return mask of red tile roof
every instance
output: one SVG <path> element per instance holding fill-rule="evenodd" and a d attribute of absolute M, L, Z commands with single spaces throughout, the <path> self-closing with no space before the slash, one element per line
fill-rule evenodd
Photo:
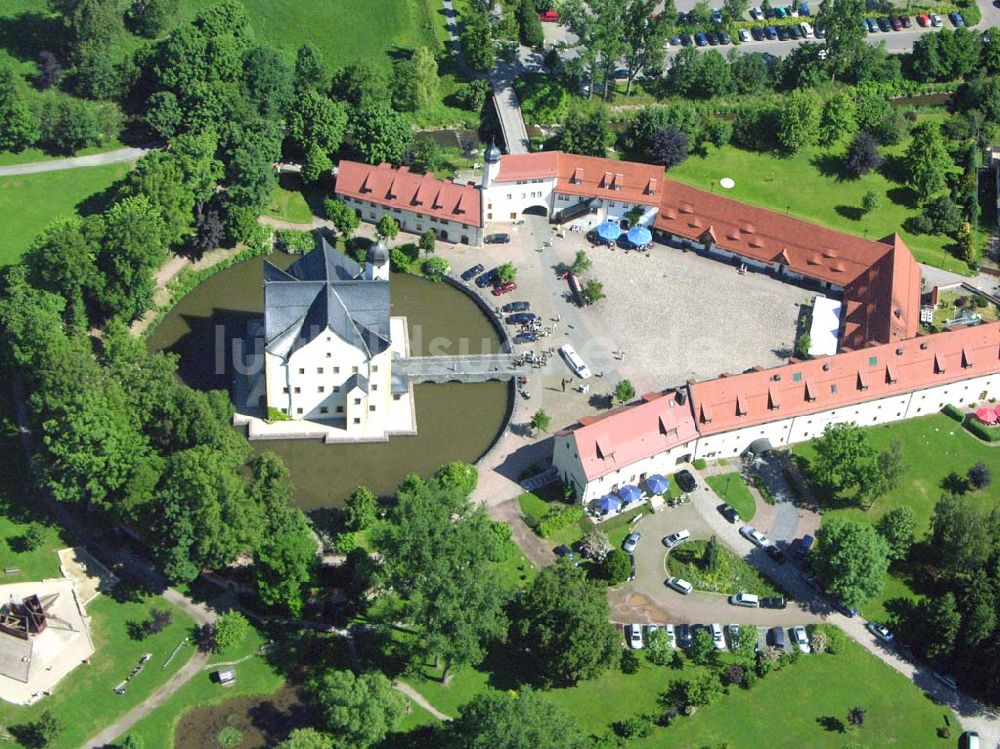
<path fill-rule="evenodd" d="M 920 270 L 910 251 L 897 234 L 875 241 L 846 234 L 766 209 L 749 205 L 668 179 L 664 189 L 654 228 L 700 243 L 710 240 L 719 248 L 765 263 L 780 263 L 791 271 L 810 278 L 844 287 L 844 325 L 841 343 L 845 348 L 858 348 L 870 342 L 887 343 L 916 336 L 919 321 Z"/>
<path fill-rule="evenodd" d="M 650 393 L 642 396 L 642 403 L 625 406 L 600 416 L 585 417 L 559 435 L 572 434 L 587 480 L 594 479 L 697 438 L 697 433 L 690 406 L 678 402 L 675 390 L 663 393 Z"/>
<path fill-rule="evenodd" d="M 435 178 L 431 174 L 420 175 L 410 172 L 407 167 L 395 168 L 386 163 L 376 166 L 343 160 L 339 163 L 335 193 L 384 206 L 408 211 L 477 227 L 482 226 L 480 190 L 475 185 L 461 184 Z"/>
<path fill-rule="evenodd" d="M 832 356 L 691 384 L 689 388 L 698 431 L 704 436 L 874 400 L 939 385 L 1000 372 L 1000 323 L 991 323 L 845 352 Z"/>
<path fill-rule="evenodd" d="M 501 157 L 496 182 L 514 182 L 521 180 L 556 178 L 558 193 L 625 201 L 631 203 L 654 206 L 660 203 L 659 189 L 663 186 L 664 170 L 661 166 L 596 157 L 584 156 L 555 151 L 528 154 L 506 155 Z"/>

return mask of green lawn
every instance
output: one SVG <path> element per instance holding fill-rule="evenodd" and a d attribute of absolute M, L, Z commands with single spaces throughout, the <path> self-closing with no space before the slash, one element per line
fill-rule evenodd
<path fill-rule="evenodd" d="M 51 710 L 63 727 L 57 739 L 49 745 L 50 749 L 74 749 L 99 730 L 144 701 L 153 690 L 164 682 L 184 664 L 193 653 L 192 645 L 185 645 L 167 668 L 162 667 L 175 646 L 190 633 L 194 622 L 188 615 L 159 597 L 149 596 L 138 602 L 120 602 L 102 594 L 87 605 L 87 612 L 92 618 L 90 633 L 96 650 L 91 663 L 80 665 L 58 685 L 53 695 L 27 708 L 0 702 L 0 725 L 14 726 L 35 720 L 45 710 Z M 145 621 L 153 607 L 172 610 L 173 620 L 164 631 L 139 641 L 129 638 L 127 627 L 129 621 Z M 125 695 L 116 694 L 112 689 L 125 678 L 145 653 L 152 653 L 152 658 L 141 673 L 131 682 Z M 150 747 L 167 745 L 149 742 Z"/>
<path fill-rule="evenodd" d="M 0 178 L 0 226 L 4 227 L 0 235 L 0 265 L 15 263 L 41 230 L 58 217 L 75 213 L 85 214 L 102 210 L 108 202 L 105 193 L 114 183 L 122 179 L 132 167 L 129 162 L 20 176 Z"/>
<path fill-rule="evenodd" d="M 648 505 L 644 503 L 640 506 L 608 521 L 596 525 L 585 515 L 577 523 L 561 529 L 544 539 L 553 546 L 563 545 L 572 546 L 581 540 L 586 534 L 595 529 L 604 530 L 613 548 L 620 546 L 629 532 L 633 520 L 648 509 Z M 520 508 L 528 525 L 534 528 L 550 509 L 563 504 L 554 498 L 546 498 L 533 493 L 523 493 L 518 498 Z"/>
<path fill-rule="evenodd" d="M 888 510 L 904 504 L 909 505 L 916 513 L 918 541 L 927 533 L 935 504 L 944 492 L 941 481 L 952 471 L 964 476 L 970 467 L 980 461 L 995 467 L 1000 453 L 976 439 L 957 422 L 941 414 L 870 428 L 868 432 L 872 444 L 879 450 L 888 448 L 894 439 L 900 442 L 905 467 L 898 487 L 877 500 L 873 508 L 867 511 L 852 507 L 825 510 L 823 518 L 844 517 L 873 523 Z M 912 598 L 915 594 L 903 575 L 892 572 L 882 596 L 867 603 L 861 609 L 866 618 L 885 619 L 885 602 L 900 597 Z M 1000 483 L 995 481 L 989 487 L 973 494 L 984 502 L 996 505 L 1000 502 Z M 793 454 L 808 459 L 814 454 L 811 442 L 793 446 Z"/>
<path fill-rule="evenodd" d="M 310 224 L 315 216 L 308 200 L 320 205 L 324 195 L 319 192 L 312 191 L 304 186 L 300 177 L 292 174 L 283 174 L 280 179 L 279 183 L 273 190 L 267 205 L 262 213 L 273 218 L 294 223 L 305 224 Z"/>
<path fill-rule="evenodd" d="M 750 521 L 755 514 L 756 507 L 755 499 L 748 488 L 739 472 L 731 472 L 725 474 L 707 477 L 706 482 L 721 498 L 738 512 L 742 521 Z"/>
<path fill-rule="evenodd" d="M 655 727 L 650 737 L 624 743 L 628 749 L 696 749 L 728 743 L 735 749 L 755 749 L 764 745 L 778 749 L 843 749 L 854 736 L 826 729 L 835 719 L 845 722 L 848 710 L 858 704 L 868 711 L 865 726 L 854 735 L 866 747 L 952 747 L 955 740 L 939 740 L 934 733 L 946 718 L 956 727 L 954 714 L 946 707 L 935 706 L 904 678 L 849 640 L 838 655 L 808 655 L 759 681 L 748 691 L 734 688 L 711 707 L 699 709 L 693 717 L 682 717 L 670 728 Z M 637 674 L 627 675 L 616 669 L 572 687 L 546 690 L 547 695 L 574 715 L 584 730 L 595 735 L 603 734 L 610 723 L 641 714 L 660 715 L 659 697 L 674 679 L 689 678 L 700 668 L 685 660 L 682 670 L 653 666 L 640 656 L 642 665 Z M 478 669 L 461 668 L 447 685 L 442 684 L 432 669 L 405 678 L 433 705 L 450 716 L 458 715 L 460 706 L 488 686 L 500 689 L 516 688 L 516 660 L 512 654 L 502 655 Z"/>
<path fill-rule="evenodd" d="M 673 550 L 665 559 L 665 566 L 669 575 L 680 577 L 691 582 L 695 589 L 729 595 L 738 592 L 743 591 L 763 596 L 781 595 L 754 567 L 719 544 L 718 549 L 718 561 L 716 570 L 708 570 L 703 561 L 707 541 L 698 540 L 684 543 Z"/>
<path fill-rule="evenodd" d="M 873 239 L 879 239 L 894 232 L 899 232 L 917 260 L 952 271 L 969 275 L 968 267 L 945 249 L 954 243 L 949 237 L 909 234 L 903 228 L 904 220 L 918 213 L 913 194 L 902 182 L 906 172 L 901 157 L 907 147 L 905 143 L 883 150 L 887 162 L 880 170 L 855 180 L 840 177 L 841 157 L 846 149 L 845 142 L 829 148 L 809 147 L 789 158 L 741 150 L 729 145 L 719 150 L 709 145 L 705 156 L 692 155 L 685 162 L 669 171 L 669 176 L 698 188 L 720 191 L 719 180 L 724 177 L 735 179 L 735 187 L 724 191 L 727 197 L 779 211 L 844 232 Z M 859 208 L 863 195 L 871 189 L 881 196 L 881 207 L 861 218 Z"/>

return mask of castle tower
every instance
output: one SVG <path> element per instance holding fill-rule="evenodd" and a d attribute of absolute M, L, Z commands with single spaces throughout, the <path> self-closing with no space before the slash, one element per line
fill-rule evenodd
<path fill-rule="evenodd" d="M 482 186 L 484 191 L 491 187 L 496 177 L 499 170 L 499 163 L 502 154 L 493 140 L 485 152 L 484 159 Z"/>
<path fill-rule="evenodd" d="M 368 248 L 365 261 L 364 272 L 364 278 L 367 280 L 389 280 L 390 257 L 388 248 L 381 239 Z"/>

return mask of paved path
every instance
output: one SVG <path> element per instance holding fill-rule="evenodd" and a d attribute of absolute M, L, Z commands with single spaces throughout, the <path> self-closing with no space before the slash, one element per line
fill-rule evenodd
<path fill-rule="evenodd" d="M 488 509 L 491 516 L 494 520 L 506 522 L 512 530 L 512 538 L 535 568 L 541 568 L 552 564 L 557 560 L 550 544 L 535 534 L 526 523 L 522 515 L 516 498 L 512 497 L 506 501 L 491 505 Z"/>
<path fill-rule="evenodd" d="M 401 681 L 397 680 L 392 683 L 393 688 L 406 696 L 433 716 L 440 721 L 452 721 L 451 717 L 439 711 L 424 698 L 421 694 L 408 684 Z"/>
<path fill-rule="evenodd" d="M 74 157 L 2 167 L 0 167 L 0 177 L 20 175 L 87 167 L 138 160 L 151 149 L 145 148 L 123 148 L 108 152 L 79 157 Z"/>

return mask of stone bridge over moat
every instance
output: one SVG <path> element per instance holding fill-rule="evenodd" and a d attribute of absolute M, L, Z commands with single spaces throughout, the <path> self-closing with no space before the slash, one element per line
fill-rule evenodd
<path fill-rule="evenodd" d="M 438 383 L 451 382 L 485 382 L 491 380 L 510 380 L 518 373 L 518 368 L 515 364 L 515 354 L 490 354 L 484 355 L 433 356 L 420 357 L 398 358 L 393 361 L 394 372 L 405 375 L 411 383 L 432 382 Z"/>

